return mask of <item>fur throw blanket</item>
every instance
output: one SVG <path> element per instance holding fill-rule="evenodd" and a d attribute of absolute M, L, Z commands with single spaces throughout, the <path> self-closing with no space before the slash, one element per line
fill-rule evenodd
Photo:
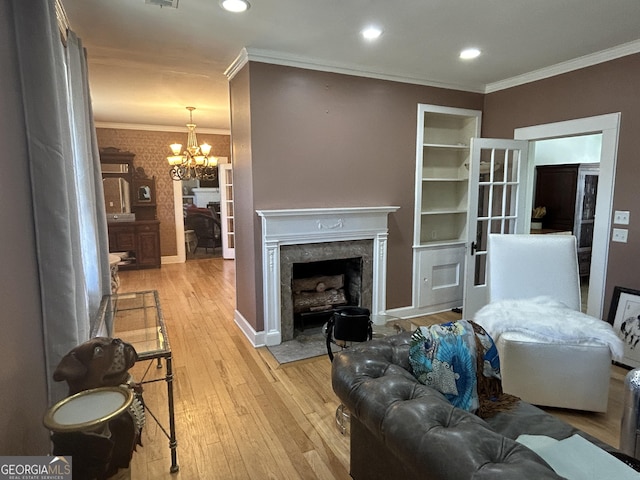
<path fill-rule="evenodd" d="M 552 343 L 570 343 L 574 344 L 599 343 L 608 346 L 615 361 L 623 357 L 623 342 L 617 335 L 610 324 L 602 320 L 571 309 L 562 303 L 549 297 L 536 297 L 531 299 L 495 301 L 485 306 L 476 313 L 473 320 L 486 329 L 496 342 L 503 333 L 512 332 L 520 333 L 535 339 Z"/>
<path fill-rule="evenodd" d="M 413 374 L 420 382 L 441 392 L 454 406 L 474 413 L 483 418 L 487 418 L 500 411 L 509 408 L 517 402 L 517 398 L 503 393 L 501 382 L 498 352 L 492 338 L 478 325 L 466 319 L 427 327 L 419 327 L 412 336 L 409 353 L 409 359 Z"/>

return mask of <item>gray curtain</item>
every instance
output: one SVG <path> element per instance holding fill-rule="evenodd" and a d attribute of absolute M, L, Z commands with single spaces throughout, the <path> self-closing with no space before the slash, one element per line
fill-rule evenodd
<path fill-rule="evenodd" d="M 55 0 L 11 0 L 16 30 L 32 192 L 43 318 L 44 346 L 48 380 L 49 402 L 54 402 L 66 395 L 66 385 L 53 383 L 52 374 L 61 358 L 71 349 L 89 338 L 91 322 L 103 295 L 109 293 L 109 273 L 106 222 L 98 156 L 88 87 L 85 56 L 81 43 L 73 33 L 69 32 L 66 49 L 61 40 L 55 13 Z"/>

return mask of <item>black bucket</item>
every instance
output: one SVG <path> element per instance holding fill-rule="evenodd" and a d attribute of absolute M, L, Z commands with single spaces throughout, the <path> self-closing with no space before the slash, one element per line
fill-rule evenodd
<path fill-rule="evenodd" d="M 368 309 L 359 307 L 343 307 L 336 311 L 332 316 L 327 324 L 326 337 L 326 342 L 329 358 L 333 361 L 333 354 L 331 344 L 335 344 L 344 349 L 348 347 L 347 342 L 363 342 L 372 339 L 372 323 L 370 319 L 370 312 Z"/>
<path fill-rule="evenodd" d="M 332 318 L 333 322 L 333 337 L 338 340 L 353 342 L 362 342 L 371 339 L 370 332 L 371 328 L 370 323 L 370 313 L 369 309 L 358 307 L 342 307 L 334 313 Z"/>

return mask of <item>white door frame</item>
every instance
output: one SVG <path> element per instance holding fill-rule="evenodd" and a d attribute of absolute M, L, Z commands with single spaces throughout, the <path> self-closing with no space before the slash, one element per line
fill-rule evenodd
<path fill-rule="evenodd" d="M 184 219 L 183 200 L 182 181 L 173 181 L 174 212 L 176 236 L 177 255 L 175 263 L 186 263 L 186 249 L 184 233 Z"/>
<path fill-rule="evenodd" d="M 174 214 L 175 220 L 177 255 L 170 257 L 163 257 L 163 263 L 186 263 L 186 249 L 184 237 L 184 217 L 183 200 L 182 181 L 173 181 Z M 219 163 L 228 163 L 228 157 L 217 157 Z M 221 218 L 221 222 L 226 220 Z"/>
<path fill-rule="evenodd" d="M 588 134 L 602 133 L 602 143 L 594 225 L 594 230 L 587 313 L 592 316 L 602 319 L 604 302 L 606 274 L 608 259 L 608 249 L 611 227 L 611 223 L 620 119 L 621 113 L 615 113 L 578 119 L 514 129 L 514 139 L 531 141 Z M 533 209 L 533 185 L 535 162 L 531 161 L 529 165 L 527 192 L 528 212 Z"/>
<path fill-rule="evenodd" d="M 173 181 L 173 188 L 174 210 L 176 233 L 176 255 L 168 256 L 162 256 L 161 261 L 162 264 L 184 263 L 186 260 L 186 249 L 184 239 L 184 223 L 183 219 L 182 192 L 182 181 Z"/>

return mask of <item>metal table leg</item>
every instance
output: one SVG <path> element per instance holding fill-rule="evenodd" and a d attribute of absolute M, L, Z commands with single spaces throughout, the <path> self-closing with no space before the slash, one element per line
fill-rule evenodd
<path fill-rule="evenodd" d="M 175 429 L 174 409 L 173 386 L 172 359 L 171 355 L 166 358 L 166 363 L 167 369 L 166 374 L 169 418 L 169 430 L 170 434 L 169 439 L 169 445 L 171 452 L 171 462 L 170 472 L 174 473 L 179 470 L 179 466 L 177 463 L 177 443 Z"/>

